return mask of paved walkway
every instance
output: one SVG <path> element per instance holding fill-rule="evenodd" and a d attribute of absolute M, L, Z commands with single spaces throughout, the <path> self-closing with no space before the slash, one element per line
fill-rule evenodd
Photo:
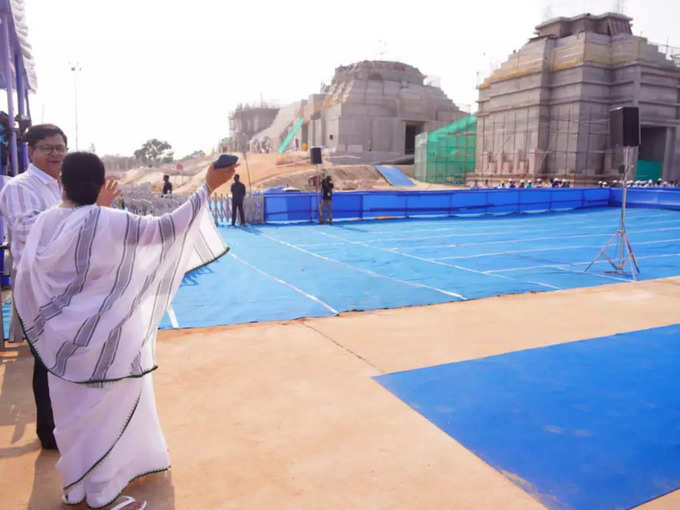
<path fill-rule="evenodd" d="M 159 369 L 154 375 L 159 412 L 173 463 L 172 471 L 135 482 L 127 493 L 150 500 L 150 509 L 365 509 L 380 508 L 431 509 L 435 508 L 533 510 L 544 506 L 381 387 L 371 376 L 392 372 L 680 322 L 680 277 L 660 280 L 536 294 L 524 294 L 429 306 L 343 314 L 337 317 L 190 330 L 160 332 Z M 6 351 L 0 357 L 0 487 L 3 508 L 61 509 L 55 453 L 40 452 L 34 433 L 30 354 L 25 349 Z M 639 507 L 648 510 L 680 508 L 680 490 Z"/>

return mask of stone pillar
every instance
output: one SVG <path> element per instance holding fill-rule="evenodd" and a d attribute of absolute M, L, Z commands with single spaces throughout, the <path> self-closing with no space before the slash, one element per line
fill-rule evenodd
<path fill-rule="evenodd" d="M 482 152 L 481 169 L 484 173 L 489 171 L 490 162 L 491 158 L 490 159 L 490 154 L 488 151 Z"/>

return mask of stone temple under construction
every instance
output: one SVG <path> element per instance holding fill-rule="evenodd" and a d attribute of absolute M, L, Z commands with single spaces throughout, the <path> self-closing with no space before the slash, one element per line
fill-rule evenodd
<path fill-rule="evenodd" d="M 578 186 L 619 179 L 620 152 L 612 150 L 609 129 L 609 110 L 621 106 L 638 106 L 640 111 L 641 139 L 637 160 L 636 177 L 680 181 L 680 50 L 664 52 L 644 38 L 633 34 L 631 18 L 618 13 L 585 14 L 568 18 L 560 17 L 538 25 L 535 35 L 480 84 L 476 125 L 466 136 L 471 139 L 470 161 L 460 182 L 487 181 L 492 184 L 511 179 L 565 179 Z M 413 66 L 391 61 L 364 61 L 337 68 L 330 84 L 322 86 L 321 92 L 278 109 L 250 108 L 233 114 L 232 135 L 252 150 L 302 150 L 314 146 L 322 146 L 327 158 L 336 163 L 369 163 L 397 161 L 415 152 L 417 134 L 436 130 L 467 116 L 439 88 L 428 84 L 423 74 Z M 446 174 L 444 159 L 428 151 L 428 158 L 437 159 L 440 177 Z M 430 182 L 452 182 L 449 178 Z"/>
<path fill-rule="evenodd" d="M 467 179 L 495 182 L 512 178 L 566 178 L 577 184 L 591 184 L 601 179 L 616 179 L 619 156 L 610 149 L 608 116 L 610 109 L 620 106 L 638 106 L 640 110 L 641 138 L 638 159 L 638 177 L 644 167 L 650 172 L 649 176 L 672 180 L 680 179 L 680 63 L 643 38 L 632 34 L 631 19 L 621 14 L 608 13 L 600 16 L 584 14 L 575 17 L 553 19 L 536 27 L 536 36 L 514 53 L 480 85 L 475 163 L 475 171 Z"/>
<path fill-rule="evenodd" d="M 281 108 L 269 127 L 253 135 L 250 140 L 251 150 L 267 146 L 275 149 L 293 132 L 287 147 L 301 149 L 319 145 L 335 163 L 367 163 L 392 160 L 414 153 L 416 135 L 421 132 L 434 130 L 467 115 L 452 102 L 439 87 L 426 84 L 424 75 L 415 67 L 398 62 L 384 61 L 364 61 L 350 65 L 338 67 L 330 84 L 323 86 L 320 93 Z"/>

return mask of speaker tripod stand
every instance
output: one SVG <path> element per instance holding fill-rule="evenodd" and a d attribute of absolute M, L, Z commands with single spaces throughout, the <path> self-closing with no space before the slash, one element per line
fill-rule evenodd
<path fill-rule="evenodd" d="M 633 168 L 633 160 L 635 152 L 635 147 L 623 147 L 624 161 L 624 166 L 622 186 L 622 202 L 619 226 L 616 232 L 607 242 L 600 251 L 583 271 L 588 271 L 593 264 L 600 258 L 605 258 L 614 269 L 608 273 L 624 274 L 626 265 L 630 262 L 632 278 L 637 281 L 637 275 L 640 271 L 626 231 L 625 222 L 625 218 L 627 194 L 627 183 L 630 170 Z M 617 242 L 617 254 L 612 258 L 607 254 L 606 250 Z"/>

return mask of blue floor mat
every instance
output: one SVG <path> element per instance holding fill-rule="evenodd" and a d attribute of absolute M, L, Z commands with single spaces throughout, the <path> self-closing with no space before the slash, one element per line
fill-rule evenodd
<path fill-rule="evenodd" d="M 471 218 L 437 218 L 385 221 L 344 222 L 331 225 L 267 225 L 242 228 L 221 227 L 221 233 L 232 250 L 223 259 L 187 276 L 172 304 L 180 327 L 199 327 L 248 322 L 324 316 L 352 310 L 366 310 L 430 304 L 516 293 L 546 291 L 618 283 L 630 280 L 630 275 L 612 275 L 605 272 L 610 266 L 600 261 L 586 274 L 584 268 L 616 230 L 619 210 L 614 207 L 557 213 Z M 628 212 L 628 223 L 631 240 L 642 269 L 640 279 L 680 275 L 680 211 L 636 209 Z M 167 316 L 161 324 L 162 329 L 172 327 Z"/>
<path fill-rule="evenodd" d="M 564 344 L 375 377 L 383 386 L 551 509 L 627 509 L 680 488 L 680 329 L 680 325 L 665 327 Z"/>

